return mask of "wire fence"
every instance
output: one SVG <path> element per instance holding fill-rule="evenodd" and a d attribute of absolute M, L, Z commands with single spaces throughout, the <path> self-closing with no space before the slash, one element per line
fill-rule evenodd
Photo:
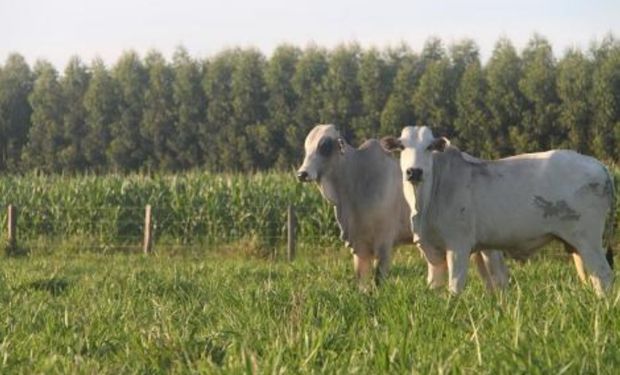
<path fill-rule="evenodd" d="M 294 236 L 292 246 L 298 243 L 310 243 L 325 246 L 337 244 L 339 232 L 331 207 L 294 207 L 294 228 L 290 227 L 288 210 L 281 210 L 277 205 L 245 207 L 243 215 L 234 217 L 227 215 L 216 216 L 200 207 L 190 210 L 184 207 L 180 210 L 151 206 L 147 223 L 146 206 L 66 207 L 53 206 L 45 207 L 19 206 L 10 204 L 0 214 L 0 224 L 6 229 L 1 237 L 9 246 L 12 241 L 29 251 L 34 250 L 40 251 L 61 247 L 95 251 L 145 251 L 146 241 L 156 250 L 160 248 L 175 251 L 189 249 L 204 250 L 240 247 L 248 251 L 269 253 L 286 246 L 291 247 L 290 236 Z M 15 210 L 14 217 L 10 219 L 9 206 Z M 13 239 L 9 234 L 13 225 Z M 146 235 L 147 225 L 149 229 L 148 240 Z"/>

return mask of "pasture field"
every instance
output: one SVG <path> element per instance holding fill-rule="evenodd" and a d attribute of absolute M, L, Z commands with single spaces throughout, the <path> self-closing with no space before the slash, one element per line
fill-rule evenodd
<path fill-rule="evenodd" d="M 566 254 L 554 247 L 524 264 L 509 261 L 511 284 L 507 290 L 495 295 L 487 293 L 474 270 L 463 295 L 451 298 L 445 290 L 431 291 L 425 287 L 426 266 L 413 246 L 398 247 L 390 276 L 380 288 L 363 293 L 354 284 L 350 253 L 340 245 L 332 210 L 320 197 L 314 186 L 296 184 L 292 176 L 272 173 L 249 176 L 202 175 L 197 173 L 174 177 L 44 177 L 31 175 L 0 178 L 0 207 L 10 203 L 18 205 L 21 255 L 0 257 L 0 373 L 362 373 L 529 373 L 589 373 L 616 374 L 620 366 L 620 274 L 616 255 L 615 287 L 607 298 L 598 300 L 591 288 L 582 286 Z M 293 203 L 299 214 L 299 256 L 292 264 L 284 261 L 286 205 Z M 144 205 L 154 205 L 155 253 L 149 256 L 138 254 Z M 6 210 L 0 211 L 0 241 L 5 242 Z M 616 254 L 620 251 L 620 233 L 616 232 Z"/>
<path fill-rule="evenodd" d="M 588 373 L 615 374 L 620 366 L 620 292 L 617 284 L 607 299 L 597 299 L 591 289 L 582 287 L 567 256 L 549 255 L 521 264 L 509 261 L 513 281 L 506 292 L 490 296 L 473 270 L 466 291 L 459 297 L 450 297 L 446 291 L 429 291 L 425 286 L 425 267 L 416 250 L 409 246 L 398 248 L 390 278 L 379 288 L 362 294 L 353 281 L 349 253 L 344 249 L 302 249 L 300 258 L 293 263 L 234 255 L 221 255 L 187 252 L 180 256 L 161 253 L 151 256 L 133 254 L 56 251 L 52 254 L 2 258 L 0 266 L 0 373 L 9 373 L 335 373 L 520 373 L 537 374 L 560 373 Z"/>

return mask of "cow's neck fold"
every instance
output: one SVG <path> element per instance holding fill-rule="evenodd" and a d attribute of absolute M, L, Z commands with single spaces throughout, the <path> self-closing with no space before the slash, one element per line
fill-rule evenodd
<path fill-rule="evenodd" d="M 418 242 L 426 228 L 430 219 L 434 198 L 432 193 L 437 191 L 440 171 L 436 167 L 437 163 L 433 163 L 432 172 L 432 177 L 414 186 L 415 206 L 415 213 L 412 209 L 412 221 L 414 238 L 414 242 Z"/>
<path fill-rule="evenodd" d="M 424 221 L 427 216 L 428 208 L 430 201 L 430 196 L 432 185 L 432 181 L 426 181 L 413 187 L 414 191 L 415 201 L 415 207 L 412 211 L 413 226 L 414 238 L 419 237 L 423 229 Z"/>
<path fill-rule="evenodd" d="M 337 155 L 330 168 L 321 179 L 319 184 L 322 195 L 332 204 L 338 207 L 342 205 L 347 196 L 346 192 L 351 190 L 349 185 L 353 181 L 349 178 L 350 168 L 354 166 L 349 162 L 353 148 L 346 144 L 343 155 Z"/>

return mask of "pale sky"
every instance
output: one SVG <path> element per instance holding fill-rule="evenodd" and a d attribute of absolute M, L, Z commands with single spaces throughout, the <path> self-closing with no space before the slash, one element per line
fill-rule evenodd
<path fill-rule="evenodd" d="M 97 55 L 112 65 L 124 50 L 133 49 L 143 55 L 150 49 L 157 49 L 169 59 L 176 46 L 184 45 L 194 57 L 208 57 L 229 46 L 256 47 L 269 56 L 277 45 L 287 43 L 302 47 L 312 43 L 330 48 L 342 42 L 357 42 L 364 47 L 395 46 L 405 41 L 418 53 L 431 35 L 440 38 L 447 44 L 469 37 L 477 42 L 484 60 L 489 57 L 498 38 L 507 36 L 520 50 L 535 31 L 551 41 L 557 56 L 561 56 L 567 47 L 587 48 L 593 40 L 600 41 L 610 32 L 620 38 L 620 0 L 530 0 L 510 1 L 488 0 L 406 1 L 384 0 L 311 0 L 264 0 L 260 1 L 238 0 L 209 1 L 187 0 L 162 1 L 152 0 L 0 0 L 0 65 L 12 51 L 20 53 L 32 64 L 37 58 L 45 58 L 62 70 L 71 55 L 78 55 L 88 63 Z"/>

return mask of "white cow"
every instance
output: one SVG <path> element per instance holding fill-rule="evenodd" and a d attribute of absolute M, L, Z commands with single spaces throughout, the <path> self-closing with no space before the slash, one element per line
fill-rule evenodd
<path fill-rule="evenodd" d="M 370 273 L 373 260 L 377 260 L 376 278 L 377 282 L 387 274 L 390 265 L 391 249 L 396 243 L 411 243 L 412 237 L 409 218 L 410 212 L 403 195 L 402 175 L 397 161 L 383 148 L 377 140 L 369 140 L 357 149 L 347 145 L 334 125 L 317 125 L 309 133 L 305 141 L 305 157 L 302 165 L 297 172 L 298 179 L 303 182 L 316 181 L 323 196 L 334 206 L 336 218 L 341 230 L 341 237 L 352 250 L 356 275 L 361 285 Z M 501 254 L 497 252 L 490 252 L 483 257 L 476 256 L 475 260 L 480 272 L 489 288 L 502 287 L 507 283 L 507 274 Z M 429 262 L 429 284 L 433 287 L 438 286 L 444 268 L 432 266 Z"/>
<path fill-rule="evenodd" d="M 403 129 L 400 138 L 387 137 L 382 140 L 385 147 L 391 150 L 402 150 L 400 164 L 404 176 L 403 183 L 406 199 L 411 204 L 414 241 L 418 243 L 430 264 L 441 264 L 447 256 L 449 288 L 452 293 L 459 293 L 465 285 L 468 264 L 467 259 L 470 252 L 486 248 L 500 249 L 516 258 L 525 258 L 553 239 L 559 239 L 573 255 L 581 280 L 586 281 L 585 267 L 598 295 L 610 288 L 613 280 L 611 246 L 613 236 L 614 192 L 613 180 L 605 166 L 596 160 L 572 151 L 560 150 L 520 155 L 493 161 L 477 159 L 453 147 L 446 138 L 435 138 L 428 127 L 409 126 Z M 608 242 L 607 262 L 602 237 Z"/>

